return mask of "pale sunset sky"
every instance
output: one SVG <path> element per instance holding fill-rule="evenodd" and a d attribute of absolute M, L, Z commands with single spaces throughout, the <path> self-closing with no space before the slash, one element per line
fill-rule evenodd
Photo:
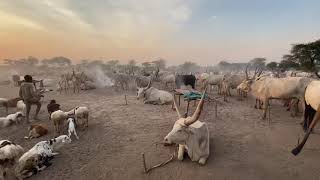
<path fill-rule="evenodd" d="M 50 58 L 56 56 L 64 56 L 75 60 L 88 59 L 101 59 L 108 60 L 117 59 L 124 63 L 133 58 L 139 62 L 162 58 L 167 60 L 169 64 L 177 64 L 186 61 L 193 61 L 203 65 L 211 65 L 223 60 L 238 62 L 244 62 L 256 57 L 265 57 L 270 61 L 277 61 L 281 60 L 282 55 L 288 53 L 292 44 L 313 41 L 320 38 L 320 0 L 315 0 L 0 0 L 0 59 L 10 58 L 15 59 L 31 56 L 41 58 Z"/>

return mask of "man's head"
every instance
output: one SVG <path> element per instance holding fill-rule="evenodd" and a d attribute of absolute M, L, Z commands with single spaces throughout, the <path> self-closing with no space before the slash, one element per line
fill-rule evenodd
<path fill-rule="evenodd" d="M 54 99 L 50 101 L 50 104 L 56 104 L 56 101 Z"/>
<path fill-rule="evenodd" d="M 30 75 L 25 75 L 24 78 L 25 82 L 33 82 L 32 76 Z"/>

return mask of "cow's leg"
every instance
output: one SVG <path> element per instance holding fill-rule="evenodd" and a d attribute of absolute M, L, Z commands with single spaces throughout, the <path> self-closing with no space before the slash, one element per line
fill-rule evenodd
<path fill-rule="evenodd" d="M 178 160 L 182 161 L 184 157 L 185 147 L 184 145 L 179 144 L 178 155 Z"/>
<path fill-rule="evenodd" d="M 269 107 L 268 108 L 269 104 L 269 98 L 266 98 L 262 101 L 264 102 L 263 107 L 263 112 L 262 119 L 265 120 L 266 118 L 267 111 Z"/>
<path fill-rule="evenodd" d="M 255 104 L 254 108 L 257 109 L 259 107 L 257 105 L 258 99 L 255 99 Z"/>

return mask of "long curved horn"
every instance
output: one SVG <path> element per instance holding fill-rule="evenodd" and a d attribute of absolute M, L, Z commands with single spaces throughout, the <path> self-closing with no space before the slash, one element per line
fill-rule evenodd
<path fill-rule="evenodd" d="M 173 99 L 174 107 L 177 113 L 179 118 L 183 118 L 181 115 L 181 114 L 178 108 L 176 103 L 176 99 L 174 95 L 173 94 Z"/>
<path fill-rule="evenodd" d="M 192 124 L 198 120 L 202 111 L 204 102 L 204 97 L 206 93 L 207 87 L 208 86 L 206 86 L 201 98 L 201 99 L 194 113 L 191 118 L 185 119 L 187 120 L 183 123 L 187 126 L 191 125 Z"/>
<path fill-rule="evenodd" d="M 147 86 L 148 87 L 143 88 L 146 90 L 150 88 L 152 83 L 152 79 L 150 77 L 150 80 Z"/>
<path fill-rule="evenodd" d="M 259 71 L 258 67 L 256 67 L 254 73 L 253 77 L 251 78 L 254 79 L 255 79 L 256 76 Z"/>
<path fill-rule="evenodd" d="M 260 70 L 257 74 L 257 77 L 260 77 L 263 72 L 263 70 L 261 68 Z"/>

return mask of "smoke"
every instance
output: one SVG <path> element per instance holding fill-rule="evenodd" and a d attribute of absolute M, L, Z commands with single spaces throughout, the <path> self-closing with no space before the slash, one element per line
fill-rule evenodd
<path fill-rule="evenodd" d="M 109 77 L 105 74 L 100 66 L 93 66 L 95 67 L 90 67 L 85 70 L 85 74 L 93 81 L 93 85 L 97 88 L 101 88 L 113 86 L 113 83 Z"/>

